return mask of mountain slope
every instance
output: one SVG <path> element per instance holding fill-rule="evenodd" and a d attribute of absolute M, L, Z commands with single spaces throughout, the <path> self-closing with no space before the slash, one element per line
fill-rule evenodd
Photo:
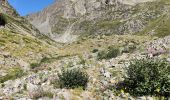
<path fill-rule="evenodd" d="M 30 67 L 31 63 L 32 63 L 40 61 L 43 57 L 50 56 L 52 52 L 54 55 L 57 50 L 57 48 L 53 46 L 50 45 L 44 41 L 38 38 L 44 36 L 42 35 L 41 35 L 39 31 L 33 26 L 24 18 L 19 16 L 15 10 L 10 6 L 6 0 L 0 0 L 0 13 L 1 21 L 5 20 L 5 25 L 0 25 L 0 72 L 1 70 L 0 78 L 0 82 L 4 82 L 8 80 L 4 80 L 3 77 L 7 73 L 9 72 L 9 69 L 12 69 L 16 67 L 21 69 L 25 71 L 23 72 L 30 70 Z"/>
<path fill-rule="evenodd" d="M 168 0 L 133 0 L 108 0 L 108 3 L 104 0 L 99 1 L 97 0 L 59 0 L 54 4 L 48 7 L 42 11 L 35 14 L 28 15 L 26 18 L 45 35 L 58 42 L 68 42 L 75 41 L 78 36 L 82 36 L 106 34 L 135 34 L 143 32 L 145 34 L 150 33 L 159 34 L 159 32 L 155 31 L 159 25 L 160 24 L 154 24 L 155 21 L 155 23 L 159 20 L 160 23 L 169 21 L 169 15 L 170 5 Z M 71 29 L 70 33 L 66 33 L 68 29 Z M 149 30 L 148 27 L 152 27 Z M 65 36 L 69 36 L 66 39 Z M 164 34 L 168 34 L 170 33 L 166 33 Z"/>
<path fill-rule="evenodd" d="M 47 8 L 43 11 L 26 17 L 43 33 L 39 33 L 39 31 L 26 20 L 18 15 L 12 7 L 6 2 L 7 6 L 11 8 L 7 9 L 1 5 L 0 22 L 3 15 L 6 20 L 6 25 L 0 25 L 0 99 L 5 100 L 74 100 L 150 100 L 160 100 L 159 88 L 156 88 L 156 93 L 158 93 L 158 97 L 152 96 L 144 96 L 140 97 L 126 93 L 122 90 L 117 90 L 117 85 L 124 80 L 123 76 L 125 76 L 127 67 L 132 60 L 136 59 L 151 58 L 162 59 L 170 61 L 169 50 L 170 50 L 169 21 L 169 0 L 154 1 L 150 0 L 100 0 L 58 0 L 58 2 Z M 87 72 L 88 76 L 89 76 L 88 83 L 85 89 L 81 87 L 75 88 L 74 89 L 62 88 L 63 84 L 59 78 L 59 75 L 64 69 L 68 70 L 79 69 L 84 72 Z M 80 81 L 70 75 L 66 75 L 70 80 L 75 82 Z M 58 42 L 67 43 L 65 44 L 59 44 L 51 40 L 52 39 Z M 166 90 L 170 90 L 168 82 Z M 4 0 L 0 0 L 0 3 L 5 3 Z M 145 84 L 143 84 L 141 88 L 145 88 Z M 78 41 L 72 43 L 68 43 L 76 40 Z M 102 34 L 109 34 L 107 35 L 100 35 Z"/>
<path fill-rule="evenodd" d="M 0 0 L 0 14 L 5 17 L 7 23 L 6 24 L 6 28 L 7 28 L 14 31 L 24 34 L 31 34 L 35 36 L 41 36 L 41 35 L 37 29 L 33 26 L 24 18 L 20 16 L 19 15 L 13 7 L 5 0 Z M 14 29 L 16 30 L 13 30 Z"/>

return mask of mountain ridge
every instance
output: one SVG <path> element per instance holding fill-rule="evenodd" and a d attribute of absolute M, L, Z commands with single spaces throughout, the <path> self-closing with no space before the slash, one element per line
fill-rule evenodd
<path fill-rule="evenodd" d="M 76 21 L 80 22 L 78 23 L 77 23 L 72 27 L 72 31 L 71 35 L 78 37 L 83 35 L 92 34 L 90 35 L 109 34 L 132 34 L 141 32 L 147 28 L 145 27 L 149 25 L 151 21 L 154 21 L 158 19 L 166 14 L 168 17 L 169 9 L 169 4 L 164 4 L 168 2 L 167 1 L 159 0 L 149 0 L 144 1 L 134 0 L 129 1 L 130 2 L 134 2 L 134 4 L 126 4 L 129 0 L 110 0 L 107 5 L 104 0 L 98 1 L 94 0 L 92 1 L 84 0 L 80 1 L 72 0 L 66 0 L 62 1 L 60 0 L 51 6 L 36 14 L 32 14 L 32 15 L 26 17 L 28 20 L 44 34 L 55 41 L 60 42 L 66 31 L 66 29 Z M 76 38 L 72 39 L 71 38 L 67 40 L 69 42 L 77 40 Z"/>

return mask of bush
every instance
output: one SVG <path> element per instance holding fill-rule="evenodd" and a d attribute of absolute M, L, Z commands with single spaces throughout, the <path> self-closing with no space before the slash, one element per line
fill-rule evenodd
<path fill-rule="evenodd" d="M 7 21 L 4 15 L 0 13 L 0 26 L 6 26 L 4 25 L 8 22 Z"/>
<path fill-rule="evenodd" d="M 87 73 L 80 71 L 80 69 L 73 69 L 71 70 L 63 70 L 61 74 L 57 75 L 59 76 L 59 80 L 60 84 L 59 82 L 61 88 L 65 87 L 68 88 L 72 88 L 83 87 L 84 90 L 88 82 L 88 77 Z"/>
<path fill-rule="evenodd" d="M 92 53 L 94 53 L 98 52 L 98 49 L 94 49 L 93 48 Z"/>
<path fill-rule="evenodd" d="M 163 60 L 144 59 L 143 59 L 141 60 L 136 60 L 131 62 L 129 67 L 127 69 L 127 75 L 123 83 L 124 83 L 124 87 L 125 91 L 130 93 L 131 94 L 135 96 L 152 95 L 162 96 L 169 97 L 170 97 L 170 64 L 167 62 Z"/>
<path fill-rule="evenodd" d="M 120 50 L 118 48 L 110 47 L 109 46 L 108 51 L 100 51 L 98 54 L 98 59 L 109 59 L 117 57 L 120 53 Z"/>
<path fill-rule="evenodd" d="M 40 66 L 40 64 L 38 63 L 31 63 L 30 65 L 31 69 L 34 69 Z"/>

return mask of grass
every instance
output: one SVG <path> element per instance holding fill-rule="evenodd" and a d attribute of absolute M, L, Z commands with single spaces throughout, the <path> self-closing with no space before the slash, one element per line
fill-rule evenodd
<path fill-rule="evenodd" d="M 30 66 L 31 69 L 36 71 L 44 64 L 50 63 L 54 61 L 62 59 L 62 58 L 70 56 L 71 55 L 65 55 L 63 56 L 54 57 L 48 58 L 49 57 L 44 57 L 38 62 L 31 63 Z M 72 65 L 68 65 L 68 67 L 70 66 Z M 71 63 L 70 62 L 70 64 L 71 64 Z"/>
<path fill-rule="evenodd" d="M 116 58 L 120 53 L 120 52 L 119 48 L 115 47 L 109 47 L 108 50 L 104 50 L 97 53 L 99 54 L 97 55 L 99 60 L 103 59 L 107 59 Z"/>
<path fill-rule="evenodd" d="M 165 15 L 162 16 L 153 21 L 150 21 L 150 22 L 145 29 L 141 32 L 140 31 L 141 36 L 143 34 L 145 34 L 153 30 L 155 30 L 155 32 L 154 36 L 160 37 L 164 37 L 170 35 L 170 27 L 169 29 L 170 25 L 170 18 L 169 18 Z"/>
<path fill-rule="evenodd" d="M 53 93 L 49 91 L 46 91 L 42 93 L 42 96 L 45 97 L 53 98 L 54 93 Z"/>
<path fill-rule="evenodd" d="M 35 39 L 31 36 L 27 35 L 24 35 L 17 33 L 4 29 L 0 30 L 0 45 L 6 46 L 5 47 L 4 51 L 10 52 L 11 56 L 13 56 L 21 58 L 25 61 L 28 62 L 32 62 L 37 61 L 40 59 L 36 57 L 36 60 L 34 56 L 31 56 L 27 54 L 32 53 L 32 55 L 43 54 L 47 54 L 47 55 L 52 53 L 53 51 L 53 53 L 57 51 L 55 48 L 51 48 L 49 45 L 42 43 L 39 39 Z"/>
<path fill-rule="evenodd" d="M 103 21 L 97 22 L 97 24 L 96 25 L 100 28 L 108 29 L 112 29 L 113 28 L 121 23 L 119 20 L 114 21 L 110 21 L 109 19 L 109 21 L 105 20 Z"/>
<path fill-rule="evenodd" d="M 34 69 L 39 67 L 43 64 L 46 63 L 50 63 L 54 58 L 43 57 L 40 61 L 41 62 L 31 63 L 30 65 L 31 69 Z"/>
<path fill-rule="evenodd" d="M 159 23 L 159 27 L 156 29 L 156 33 L 155 36 L 162 37 L 164 37 L 170 35 L 170 18 L 166 19 L 168 18 L 164 19 L 162 19 L 164 20 Z"/>
<path fill-rule="evenodd" d="M 21 77 L 25 74 L 24 73 L 22 69 L 18 67 L 13 68 L 9 69 L 8 73 L 6 74 L 8 75 L 2 76 L 0 78 L 0 83 L 2 83 L 9 80 L 13 80 Z"/>

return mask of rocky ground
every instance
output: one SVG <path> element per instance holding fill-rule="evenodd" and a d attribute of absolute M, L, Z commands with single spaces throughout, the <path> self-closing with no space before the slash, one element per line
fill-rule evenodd
<path fill-rule="evenodd" d="M 142 97 L 133 97 L 128 94 L 123 92 L 116 94 L 112 88 L 116 83 L 123 80 L 123 75 L 125 74 L 124 69 L 128 66 L 130 59 L 139 59 L 149 57 L 154 57 L 170 59 L 169 51 L 170 43 L 170 37 L 168 36 L 164 38 L 157 38 L 140 36 L 124 35 L 120 36 L 114 35 L 112 36 L 103 36 L 92 40 L 95 41 L 89 41 L 92 39 L 88 38 L 71 44 L 65 45 L 62 47 L 58 48 L 57 55 L 53 55 L 53 53 L 43 62 L 38 66 L 36 68 L 32 68 L 30 63 L 23 62 L 22 60 L 17 60 L 11 57 L 4 58 L 10 54 L 8 52 L 1 54 L 6 61 L 0 63 L 4 64 L 3 65 L 7 64 L 11 64 L 10 66 L 16 64 L 14 63 L 24 65 L 22 66 L 26 68 L 22 68 L 26 74 L 24 74 L 19 78 L 11 80 L 8 80 L 1 84 L 0 93 L 2 99 L 7 99 L 24 100 L 36 98 L 40 100 L 52 100 L 50 99 L 59 100 L 103 100 L 101 99 L 108 100 L 150 100 L 154 100 L 155 98 L 150 96 Z M 60 89 L 58 83 L 57 84 L 58 78 L 58 73 L 60 73 L 62 68 L 68 69 L 79 68 L 87 72 L 89 76 L 89 80 L 87 88 L 84 91 L 82 88 L 70 89 Z M 114 45 L 112 46 L 118 45 L 123 50 L 126 46 L 135 45 L 136 49 L 130 53 L 124 53 L 115 58 L 110 59 L 106 60 L 107 59 L 99 60 L 97 58 L 97 53 L 92 53 L 92 50 L 95 49 L 108 48 L 106 47 L 110 45 Z M 148 48 L 156 48 L 154 52 L 150 52 Z M 102 42 L 98 42 L 103 40 L 107 42 L 107 46 Z M 2 71 L 1 75 L 6 75 L 6 73 Z M 159 51 L 163 49 L 168 52 Z M 86 47 L 82 47 L 78 45 L 80 44 Z M 159 54 L 155 56 L 155 52 Z"/>

